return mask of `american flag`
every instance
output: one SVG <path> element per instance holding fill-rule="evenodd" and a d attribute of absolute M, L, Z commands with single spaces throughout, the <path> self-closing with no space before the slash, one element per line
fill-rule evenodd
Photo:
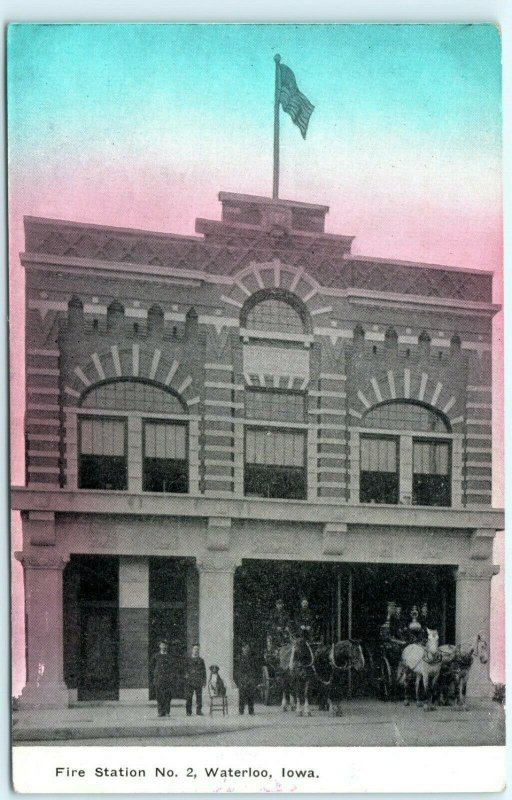
<path fill-rule="evenodd" d="M 280 102 L 284 111 L 289 114 L 293 121 L 299 128 L 304 139 L 306 138 L 306 134 L 310 117 L 315 107 L 302 92 L 298 88 L 294 73 L 290 68 L 281 63 L 279 66 L 280 70 Z"/>

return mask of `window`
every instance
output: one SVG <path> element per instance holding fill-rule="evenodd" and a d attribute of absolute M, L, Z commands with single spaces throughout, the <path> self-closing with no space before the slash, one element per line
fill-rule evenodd
<path fill-rule="evenodd" d="M 442 413 L 426 405 L 408 400 L 385 401 L 368 410 L 362 421 L 363 431 L 360 435 L 360 467 L 359 490 L 360 502 L 394 504 L 401 503 L 428 506 L 450 506 L 452 498 L 451 431 L 448 419 Z M 389 431 L 397 435 L 371 433 L 372 429 Z"/>
<path fill-rule="evenodd" d="M 134 380 L 108 382 L 98 385 L 86 394 L 81 405 L 86 408 L 125 410 L 172 414 L 183 413 L 184 409 L 179 399 L 172 393 L 152 384 Z"/>
<path fill-rule="evenodd" d="M 450 444 L 446 442 L 427 441 L 415 440 L 413 444 L 413 503 L 418 505 L 447 506 L 451 505 L 450 452 Z"/>
<path fill-rule="evenodd" d="M 162 422 L 145 422 L 144 427 L 143 491 L 184 493 L 188 491 L 187 432 L 185 425 Z"/>
<path fill-rule="evenodd" d="M 303 422 L 305 418 L 305 398 L 303 394 L 286 392 L 249 390 L 246 393 L 246 417 L 253 419 L 260 419 L 293 422 Z"/>
<path fill-rule="evenodd" d="M 251 496 L 291 499 L 306 499 L 305 446 L 305 435 L 301 432 L 274 431 L 247 429 L 246 437 L 245 494 Z"/>
<path fill-rule="evenodd" d="M 403 430 L 433 432 L 450 430 L 443 416 L 434 410 L 413 402 L 387 402 L 374 407 L 367 412 L 362 423 L 364 427 L 394 430 Z"/>
<path fill-rule="evenodd" d="M 398 471 L 398 442 L 396 438 L 386 437 L 369 437 L 365 436 L 361 438 L 360 459 L 361 471 L 360 482 L 360 501 L 367 503 L 381 503 L 394 504 L 398 503 L 399 476 Z"/>
<path fill-rule="evenodd" d="M 79 432 L 79 488 L 88 489 L 99 489 L 122 490 L 127 488 L 126 421 L 122 420 L 97 417 L 93 418 L 81 418 Z"/>
<path fill-rule="evenodd" d="M 253 331 L 274 332 L 281 332 L 293 334 L 303 334 L 304 330 L 302 319 L 296 310 L 288 303 L 282 300 L 272 298 L 260 302 L 251 309 L 247 315 L 246 328 Z"/>

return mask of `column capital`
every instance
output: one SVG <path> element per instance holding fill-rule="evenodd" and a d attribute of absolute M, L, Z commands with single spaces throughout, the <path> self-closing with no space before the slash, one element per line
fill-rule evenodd
<path fill-rule="evenodd" d="M 200 574 L 210 573 L 217 574 L 230 574 L 234 575 L 235 570 L 240 565 L 240 561 L 227 560 L 223 558 L 220 559 L 213 557 L 207 557 L 196 561 L 197 568 Z"/>
<path fill-rule="evenodd" d="M 499 565 L 487 564 L 481 566 L 473 565 L 473 564 L 468 567 L 464 567 L 460 568 L 456 571 L 455 578 L 456 581 L 490 581 L 493 576 L 498 574 L 500 569 Z"/>
<path fill-rule="evenodd" d="M 69 560 L 69 555 L 60 553 L 51 555 L 47 553 L 16 551 L 15 558 L 22 564 L 25 569 L 54 570 L 58 570 L 63 571 Z"/>

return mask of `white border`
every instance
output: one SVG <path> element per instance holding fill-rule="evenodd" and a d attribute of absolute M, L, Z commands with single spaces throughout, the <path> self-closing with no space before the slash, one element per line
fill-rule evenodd
<path fill-rule="evenodd" d="M 504 295 L 508 302 L 510 290 L 512 223 L 511 203 L 512 167 L 511 151 L 512 129 L 512 4 L 506 0 L 432 0 L 428 3 L 412 3 L 401 0 L 308 0 L 260 0 L 243 6 L 238 0 L 191 0 L 186 4 L 163 0 L 74 0 L 63 5 L 62 0 L 4 0 L 1 16 L 3 22 L 151 21 L 284 22 L 498 22 L 502 31 L 504 73 L 503 77 L 504 157 L 505 182 L 505 240 Z M 492 759 L 501 757 L 502 748 L 470 748 L 471 754 L 464 748 L 448 748 L 443 752 L 449 757 L 441 770 L 443 756 L 430 747 L 426 753 L 416 748 L 412 751 L 399 748 L 371 748 L 372 766 L 371 772 L 366 761 L 367 788 L 378 759 L 382 759 L 383 768 L 378 770 L 380 790 L 393 791 L 385 775 L 399 773 L 423 755 L 423 759 L 416 763 L 408 789 L 415 787 L 423 791 L 479 791 L 476 775 L 468 784 L 462 776 L 472 775 L 472 769 L 483 754 L 485 761 L 478 761 L 480 774 L 486 776 L 496 789 L 501 783 Z M 0 705 L 4 722 L 0 776 L 1 797 L 14 797 L 9 781 L 10 765 L 9 751 L 10 719 L 10 649 L 4 646 L 3 673 L 6 677 Z M 27 759 L 26 773 L 39 779 L 32 787 L 39 790 L 45 765 L 64 749 L 60 748 L 14 748 L 15 763 Z M 0 580 L 5 589 L 3 608 L 0 624 L 4 643 L 10 641 L 8 562 L 7 558 L 0 560 Z M 8 483 L 9 467 L 4 458 L 1 503 L 4 510 L 5 530 L 9 523 Z M 223 748 L 216 751 L 222 759 L 227 751 L 230 760 L 246 759 L 248 748 Z M 7 320 L 7 286 L 5 280 L 0 289 L 0 309 Z M 506 428 L 506 473 L 510 475 L 510 423 Z M 356 758 L 364 752 L 360 747 L 339 752 L 340 759 Z M 0 416 L 0 431 L 4 441 L 8 441 L 7 413 Z M 6 375 L 8 367 L 7 348 L 0 349 L 0 365 Z M 507 411 L 511 378 L 505 377 L 505 407 Z M 72 759 L 84 757 L 80 748 L 70 748 Z M 510 322 L 507 316 L 505 326 L 506 345 L 510 340 Z M 2 192 L 0 206 L 6 219 L 6 196 Z M 2 41 L 2 70 L 5 70 L 5 35 Z M 6 384 L 3 396 L 4 408 L 8 409 L 8 392 Z M 5 254 L 7 250 L 5 225 L 1 232 Z M 150 748 L 139 748 L 137 752 L 150 758 Z M 5 149 L 5 126 L 1 126 L 0 137 Z M 331 783 L 328 792 L 340 791 L 340 785 Z M 461 778 L 453 781 L 457 766 L 461 767 Z M 395 757 L 400 757 L 398 769 L 391 768 Z M 512 640 L 508 624 L 507 655 Z M 510 480 L 506 492 L 507 508 L 510 489 Z M 394 792 L 406 790 L 395 784 Z M 5 181 L 5 158 L 1 167 Z M 195 757 L 200 757 L 199 748 L 194 748 Z M 5 97 L 5 75 L 1 86 Z M 507 618 L 511 621 L 512 615 L 508 606 Z M 436 776 L 437 784 L 431 783 L 432 775 Z M 185 748 L 179 749 L 180 760 Z M 256 791 L 253 785 L 247 791 Z"/>

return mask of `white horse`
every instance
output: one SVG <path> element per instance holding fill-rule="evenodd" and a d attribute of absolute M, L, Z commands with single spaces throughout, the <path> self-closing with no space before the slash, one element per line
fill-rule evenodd
<path fill-rule="evenodd" d="M 436 630 L 427 629 L 428 640 L 425 646 L 418 644 L 407 645 L 403 650 L 397 674 L 397 680 L 404 688 L 404 704 L 409 706 L 408 689 L 408 678 L 412 672 L 416 676 L 415 685 L 416 701 L 418 706 L 421 705 L 419 693 L 420 682 L 422 681 L 425 695 L 424 709 L 428 711 L 434 709 L 433 698 L 434 690 L 440 673 L 442 662 L 442 656 L 439 650 L 439 636 Z"/>

